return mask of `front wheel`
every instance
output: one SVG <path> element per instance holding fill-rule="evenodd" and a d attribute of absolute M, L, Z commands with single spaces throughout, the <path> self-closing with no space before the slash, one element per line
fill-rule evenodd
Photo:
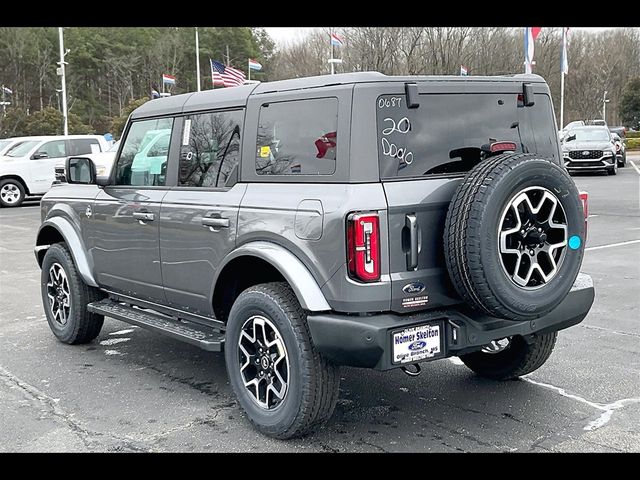
<path fill-rule="evenodd" d="M 41 284 L 42 300 L 47 320 L 53 333 L 61 342 L 69 344 L 80 344 L 87 343 L 97 337 L 103 325 L 104 317 L 88 311 L 86 306 L 91 302 L 99 300 L 103 297 L 99 290 L 85 284 L 76 267 L 67 246 L 61 242 L 50 246 L 46 253 L 42 263 Z"/>
<path fill-rule="evenodd" d="M 522 376 L 534 371 L 543 365 L 552 353 L 557 337 L 557 332 L 545 333 L 547 334 L 536 335 L 528 341 L 520 336 L 516 336 L 495 341 L 486 346 L 482 350 L 459 356 L 465 365 L 480 376 L 496 380 L 508 380 Z"/>
<path fill-rule="evenodd" d="M 613 162 L 613 166 L 608 169 L 607 171 L 608 175 L 617 175 L 618 171 L 618 165 L 617 160 Z"/>
<path fill-rule="evenodd" d="M 338 367 L 328 362 L 313 346 L 305 314 L 290 287 L 283 283 L 269 283 L 251 287 L 240 294 L 231 308 L 225 338 L 225 361 L 230 382 L 239 402 L 253 425 L 264 434 L 281 439 L 297 437 L 309 433 L 326 421 L 332 414 L 337 400 L 340 377 Z"/>
<path fill-rule="evenodd" d="M 16 207 L 21 205 L 25 198 L 25 189 L 19 180 L 12 179 L 7 179 L 0 181 L 0 206 L 5 207 Z"/>
<path fill-rule="evenodd" d="M 625 152 L 622 157 L 622 159 L 618 164 L 619 168 L 623 168 L 626 167 L 626 152 Z"/>

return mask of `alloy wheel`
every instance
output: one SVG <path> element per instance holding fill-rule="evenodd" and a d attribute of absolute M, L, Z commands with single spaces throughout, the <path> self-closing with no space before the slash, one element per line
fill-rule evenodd
<path fill-rule="evenodd" d="M 510 201 L 502 212 L 499 230 L 499 255 L 504 272 L 517 286 L 528 290 L 542 287 L 556 276 L 565 257 L 567 248 L 567 218 L 564 210 L 556 195 L 544 187 L 528 187 L 517 193 Z"/>
<path fill-rule="evenodd" d="M 289 361 L 287 351 L 281 335 L 276 326 L 268 319 L 260 315 L 255 315 L 246 320 L 241 329 L 241 333 L 238 342 L 238 349 L 240 365 L 240 374 L 245 387 L 258 406 L 266 410 L 274 410 L 282 403 L 287 393 L 289 381 Z"/>
<path fill-rule="evenodd" d="M 67 277 L 63 267 L 58 263 L 53 263 L 49 270 L 49 280 L 47 284 L 47 294 L 49 301 L 49 308 L 54 320 L 61 325 L 66 325 L 69 315 L 71 304 L 71 296 Z"/>
<path fill-rule="evenodd" d="M 16 184 L 10 183 L 5 183 L 0 190 L 0 199 L 7 204 L 12 205 L 17 203 L 21 197 L 21 193 L 19 188 Z"/>

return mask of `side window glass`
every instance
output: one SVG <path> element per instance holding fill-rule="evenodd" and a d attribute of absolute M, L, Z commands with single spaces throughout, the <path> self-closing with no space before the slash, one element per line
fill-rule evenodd
<path fill-rule="evenodd" d="M 164 118 L 133 122 L 125 139 L 121 154 L 117 161 L 115 179 L 115 185 L 146 186 L 165 186 L 167 162 L 169 151 L 169 144 L 174 121 L 173 118 Z"/>
<path fill-rule="evenodd" d="M 338 115 L 338 98 L 320 98 L 315 99 L 280 102 L 265 104 L 260 109 L 256 158 L 256 172 L 260 175 L 330 175 L 335 173 L 338 143 L 337 129 Z"/>
<path fill-rule="evenodd" d="M 34 155 L 35 158 L 58 158 L 66 156 L 66 147 L 65 140 L 58 140 L 45 143 L 39 147 L 36 151 Z"/>
<path fill-rule="evenodd" d="M 179 171 L 179 185 L 194 187 L 220 187 L 230 186 L 237 175 L 237 167 L 239 162 L 243 115 L 243 111 L 239 110 L 232 111 L 214 112 L 192 115 L 185 118 L 182 136 Z"/>
<path fill-rule="evenodd" d="M 100 148 L 97 140 L 93 139 L 73 139 L 69 141 L 69 145 L 70 149 L 69 154 L 71 156 L 88 154 L 100 152 Z"/>

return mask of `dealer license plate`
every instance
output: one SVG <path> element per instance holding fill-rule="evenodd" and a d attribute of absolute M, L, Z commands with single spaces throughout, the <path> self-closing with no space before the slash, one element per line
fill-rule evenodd
<path fill-rule="evenodd" d="M 441 340 L 442 330 L 440 324 L 427 324 L 408 328 L 398 331 L 392 333 L 392 362 L 395 364 L 411 363 L 439 356 L 442 352 L 442 344 Z"/>

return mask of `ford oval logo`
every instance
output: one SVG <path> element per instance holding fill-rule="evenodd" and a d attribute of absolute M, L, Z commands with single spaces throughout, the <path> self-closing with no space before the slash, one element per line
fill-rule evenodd
<path fill-rule="evenodd" d="M 404 286 L 402 290 L 406 293 L 409 294 L 417 294 L 423 292 L 426 288 L 424 284 L 420 282 L 414 282 Z"/>
<path fill-rule="evenodd" d="M 426 346 L 426 342 L 424 341 L 418 340 L 420 341 L 416 341 L 410 344 L 408 347 L 410 350 L 415 351 L 419 350 L 425 347 Z"/>

